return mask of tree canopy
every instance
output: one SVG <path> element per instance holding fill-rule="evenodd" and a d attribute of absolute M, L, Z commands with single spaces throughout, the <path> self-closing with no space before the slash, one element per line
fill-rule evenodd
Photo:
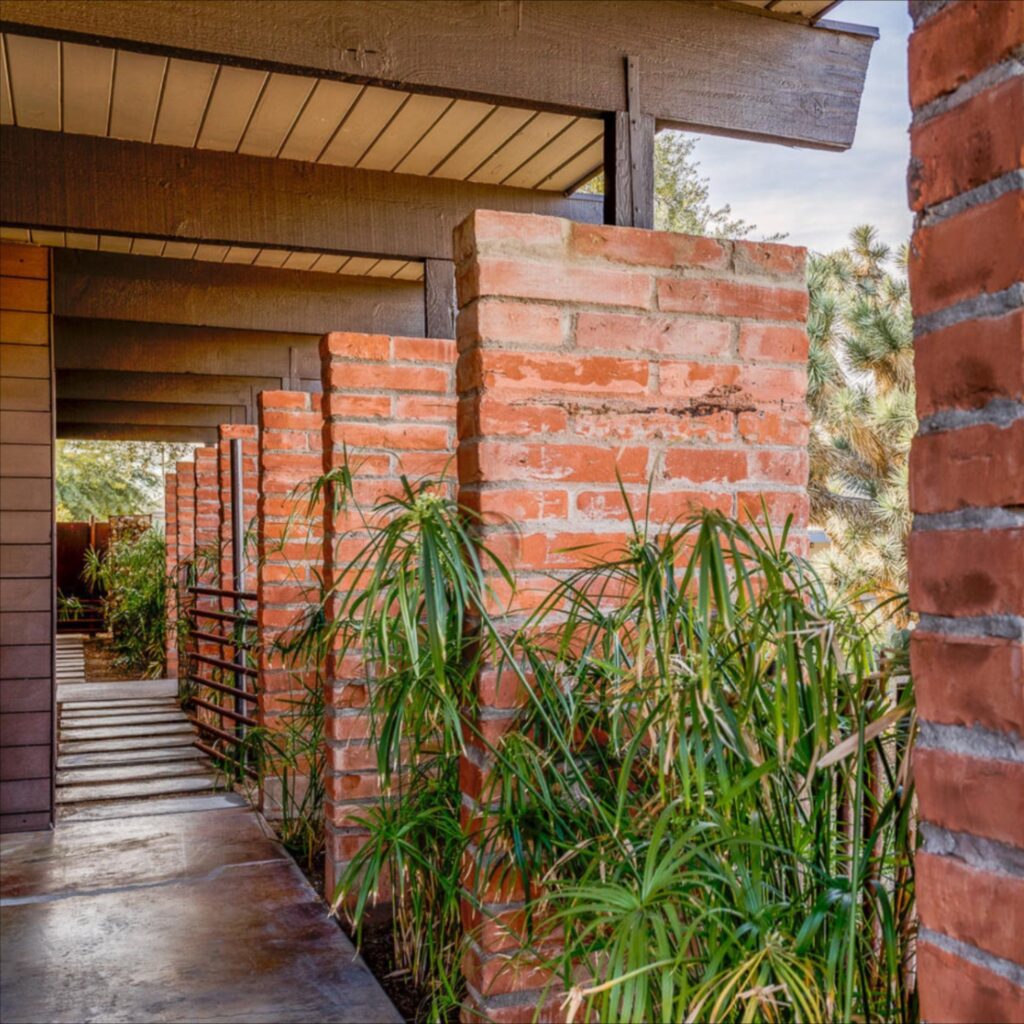
<path fill-rule="evenodd" d="M 56 482 L 57 520 L 62 521 L 84 521 L 92 517 L 101 520 L 114 515 L 132 515 L 159 511 L 162 504 L 162 490 L 165 467 L 190 453 L 196 445 L 153 442 L 81 440 L 58 440 L 56 451 Z"/>

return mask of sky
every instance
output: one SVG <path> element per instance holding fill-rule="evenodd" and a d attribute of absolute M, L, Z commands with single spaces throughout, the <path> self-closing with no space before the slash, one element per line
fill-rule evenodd
<path fill-rule="evenodd" d="M 881 34 L 871 54 L 854 143 L 846 152 L 808 150 L 703 135 L 694 150 L 703 176 L 709 177 L 711 205 L 731 204 L 733 215 L 757 226 L 751 237 L 760 238 L 779 232 L 786 233 L 785 241 L 825 252 L 845 245 L 850 228 L 862 223 L 875 224 L 882 240 L 897 245 L 909 237 L 912 219 L 907 209 L 905 181 L 909 152 L 906 71 L 906 45 L 911 25 L 905 0 L 846 0 L 827 14 L 827 19 L 876 26 Z"/>

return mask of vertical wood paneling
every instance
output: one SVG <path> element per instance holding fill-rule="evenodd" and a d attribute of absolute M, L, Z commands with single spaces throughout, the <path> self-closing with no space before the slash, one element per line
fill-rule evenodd
<path fill-rule="evenodd" d="M 4 813 L 0 818 L 0 832 L 46 827 L 51 820 L 54 596 L 53 569 L 53 461 L 52 334 L 50 322 L 49 252 L 44 248 L 0 242 L 0 331 L 3 357 L 0 361 L 0 534 L 0 792 Z"/>

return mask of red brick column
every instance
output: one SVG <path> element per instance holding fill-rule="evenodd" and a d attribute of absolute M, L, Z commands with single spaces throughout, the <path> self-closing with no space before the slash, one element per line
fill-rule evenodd
<path fill-rule="evenodd" d="M 1024 42 L 1024 3 L 982 2 L 910 3 L 916 26 L 909 47 L 910 96 L 914 110 L 908 195 L 916 216 L 909 271 L 914 318 L 919 432 L 911 451 L 911 504 L 915 517 L 909 552 L 911 606 L 921 618 L 912 641 L 912 663 L 921 723 L 914 768 L 924 843 L 916 862 L 920 937 L 918 956 L 922 1016 L 925 1020 L 997 1021 L 1024 1020 L 1024 481 L 1024 172 L 1024 82 L 1018 57 Z"/>
<path fill-rule="evenodd" d="M 323 468 L 326 472 L 343 465 L 345 450 L 356 476 L 355 497 L 368 512 L 381 494 L 399 494 L 401 474 L 413 479 L 439 475 L 453 458 L 455 437 L 455 344 L 450 340 L 394 337 L 336 333 L 325 336 L 321 343 L 324 425 Z M 379 797 L 375 756 L 368 743 L 366 676 L 357 658 L 344 663 L 331 659 L 327 669 L 327 737 L 328 741 L 326 890 L 331 896 L 339 872 L 364 840 L 349 815 Z M 324 563 L 328 583 L 353 552 L 338 553 L 340 543 L 358 529 L 359 519 L 350 513 L 336 520 L 329 513 L 325 518 Z"/>
<path fill-rule="evenodd" d="M 456 233 L 459 296 L 458 469 L 461 501 L 485 514 L 510 517 L 519 529 L 493 517 L 483 528 L 484 540 L 519 570 L 520 580 L 542 593 L 551 586 L 539 573 L 578 568 L 586 556 L 569 548 L 592 544 L 591 554 L 621 545 L 627 521 L 616 483 L 616 470 L 642 517 L 648 480 L 653 480 L 651 520 L 668 522 L 697 506 L 735 514 L 764 500 L 776 525 L 793 512 L 796 542 L 802 546 L 807 524 L 806 291 L 803 250 L 779 245 L 732 242 L 619 227 L 593 227 L 552 218 L 477 211 Z M 531 1020 L 545 979 L 500 970 L 511 936 L 492 926 L 477 932 L 465 965 L 475 1008 L 495 1021 Z M 483 672 L 479 684 L 481 734 L 491 741 L 515 724 L 519 695 L 494 688 L 493 673 Z M 483 744 L 471 747 L 463 768 L 466 819 L 471 821 L 489 759 Z M 467 922 L 514 919 L 518 894 L 507 886 L 481 895 L 487 905 L 481 917 L 467 901 Z M 465 873 L 467 889 L 482 893 L 475 864 Z"/>
<path fill-rule="evenodd" d="M 169 582 L 166 601 L 165 677 L 176 678 L 178 673 L 177 637 L 177 591 L 176 587 L 178 556 L 177 513 L 177 477 L 175 473 L 168 473 L 165 477 L 165 572 Z"/>
<path fill-rule="evenodd" d="M 182 567 L 193 559 L 195 548 L 195 462 L 185 460 L 176 462 L 176 495 L 177 547 L 175 588 L 176 602 L 176 610 L 180 618 L 187 596 L 180 592 L 179 586 L 184 582 L 181 577 Z M 179 678 L 190 670 L 187 661 L 188 649 L 178 649 L 178 664 Z"/>
<path fill-rule="evenodd" d="M 308 484 L 322 473 L 322 445 L 323 423 L 320 394 L 266 390 L 258 395 L 259 420 L 257 529 L 258 549 L 256 576 L 260 645 L 258 720 L 272 731 L 283 715 L 290 715 L 309 687 L 319 686 L 318 666 L 297 664 L 273 649 L 311 606 L 319 602 L 323 559 L 323 503 L 310 507 Z M 261 795 L 262 809 L 269 817 L 280 813 L 281 783 L 267 775 Z"/>

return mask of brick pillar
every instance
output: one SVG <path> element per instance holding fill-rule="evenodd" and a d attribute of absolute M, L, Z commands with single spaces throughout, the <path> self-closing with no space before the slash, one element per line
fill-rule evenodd
<path fill-rule="evenodd" d="M 258 623 L 261 646 L 259 654 L 258 713 L 260 723 L 272 731 L 283 715 L 291 714 L 309 688 L 319 685 L 318 666 L 300 664 L 284 658 L 273 648 L 310 607 L 319 603 L 323 558 L 323 502 L 310 507 L 309 483 L 321 475 L 323 423 L 320 394 L 266 390 L 258 395 L 259 418 L 257 532 L 258 541 L 257 578 Z M 280 814 L 282 783 L 268 772 L 261 797 L 263 813 L 272 817 Z M 292 785 L 301 785 L 301 780 L 292 780 Z"/>
<path fill-rule="evenodd" d="M 1024 200 L 1021 168 L 1024 151 L 1024 85 L 1019 55 L 1024 39 L 1024 4 L 983 2 L 910 3 L 916 26 L 909 45 L 910 98 L 914 110 L 908 183 L 915 224 L 909 270 L 914 321 L 919 432 L 912 446 L 910 468 L 911 504 L 915 517 L 909 548 L 910 606 L 921 617 L 912 642 L 912 664 L 921 724 L 914 766 L 924 843 L 915 863 L 920 930 L 918 962 L 923 1020 L 1004 1021 L 1024 1019 L 1024 461 Z"/>
<path fill-rule="evenodd" d="M 453 457 L 455 436 L 454 394 L 455 346 L 452 340 L 393 337 L 334 332 L 321 341 L 324 425 L 323 470 L 329 471 L 343 465 L 345 448 L 356 475 L 356 497 L 367 511 L 381 494 L 399 494 L 401 473 L 413 479 L 440 474 Z M 330 661 L 327 668 L 327 738 L 328 746 L 326 891 L 331 896 L 339 872 L 364 839 L 349 817 L 352 810 L 373 801 L 379 794 L 375 756 L 368 746 L 366 679 L 361 664 Z M 335 521 L 325 516 L 324 558 L 326 579 L 332 581 L 339 544 L 347 532 L 358 528 L 354 514 Z M 337 560 L 343 565 L 352 552 Z"/>
<path fill-rule="evenodd" d="M 545 594 L 551 584 L 541 573 L 579 568 L 588 556 L 568 549 L 590 544 L 588 555 L 620 547 L 627 520 L 615 481 L 617 470 L 637 512 L 642 516 L 648 480 L 653 480 L 651 520 L 667 522 L 699 506 L 734 514 L 765 502 L 776 525 L 793 513 L 795 543 L 804 546 L 807 526 L 806 290 L 803 250 L 781 245 L 733 242 L 620 227 L 594 227 L 553 218 L 477 211 L 456 232 L 459 295 L 458 470 L 461 502 L 485 514 L 484 540 L 518 569 L 521 584 Z M 500 970 L 511 936 L 490 925 L 475 936 L 465 963 L 471 997 L 482 1014 L 498 1021 L 531 1020 L 545 979 Z M 480 733 L 491 742 L 514 725 L 520 697 L 484 670 L 479 681 Z M 469 864 L 464 883 L 488 905 L 482 916 L 466 901 L 467 923 L 514 920 L 519 893 L 508 882 L 483 894 L 476 865 Z M 471 822 L 489 762 L 485 746 L 471 744 L 462 772 L 467 820 Z M 537 593 L 522 595 L 525 606 L 534 603 Z"/>
<path fill-rule="evenodd" d="M 218 517 L 218 527 L 220 550 L 220 586 L 226 589 L 233 588 L 231 481 L 231 441 L 235 439 L 242 441 L 242 470 L 241 483 L 244 527 L 247 533 L 256 516 L 258 490 L 257 467 L 257 427 L 252 425 L 221 424 L 218 429 L 217 461 L 219 494 Z M 253 552 L 244 551 L 244 589 L 255 587 L 255 568 L 252 564 Z M 231 610 L 231 599 L 226 599 L 225 610 Z"/>
<path fill-rule="evenodd" d="M 177 636 L 177 575 L 178 553 L 177 518 L 177 477 L 175 473 L 167 473 L 165 477 L 165 571 L 169 583 L 167 591 L 165 651 L 166 666 L 164 675 L 169 678 L 176 678 L 178 673 Z"/>
<path fill-rule="evenodd" d="M 180 589 L 183 582 L 183 567 L 195 557 L 195 462 L 182 460 L 177 462 L 175 475 L 176 487 L 177 548 L 175 585 L 176 607 L 180 622 L 184 612 L 187 616 L 188 596 Z M 190 671 L 188 663 L 188 648 L 178 648 L 178 671 L 179 679 Z"/>

